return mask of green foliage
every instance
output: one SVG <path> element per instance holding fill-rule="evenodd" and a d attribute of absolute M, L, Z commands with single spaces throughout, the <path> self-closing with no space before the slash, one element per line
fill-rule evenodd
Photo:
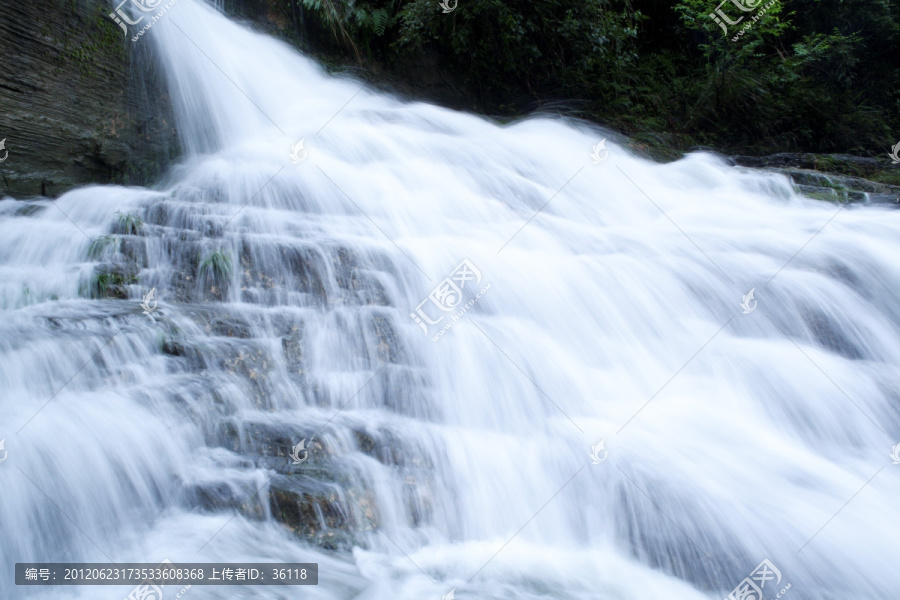
<path fill-rule="evenodd" d="M 112 65 L 124 66 L 126 56 L 121 33 L 118 27 L 107 15 L 99 5 L 93 15 L 93 22 L 85 25 L 74 25 L 67 27 L 62 36 L 63 46 L 62 54 L 78 68 L 79 73 L 82 78 L 96 78 Z M 73 13 L 80 17 L 78 10 L 73 8 Z"/>
<path fill-rule="evenodd" d="M 401 0 L 390 0 L 386 2 L 377 0 L 371 3 L 352 0 L 296 0 L 330 32 L 332 40 L 341 47 L 351 50 L 359 62 L 363 59 L 362 51 L 369 56 L 386 48 L 380 39 L 398 23 L 398 8 Z"/>
<path fill-rule="evenodd" d="M 348 20 L 348 12 L 346 9 L 346 4 L 340 0 L 298 0 L 302 5 L 316 17 L 324 23 L 337 41 L 345 42 L 351 46 L 358 53 L 349 34 L 346 30 L 345 25 Z"/>
<path fill-rule="evenodd" d="M 137 283 L 137 277 L 133 275 L 114 272 L 101 272 L 96 275 L 93 284 L 94 297 L 99 297 L 101 298 L 109 296 L 121 298 L 127 298 L 127 294 L 123 288 L 127 285 Z"/>
<path fill-rule="evenodd" d="M 900 186 L 900 169 L 894 168 L 888 168 L 868 178 L 874 181 L 891 185 Z"/>
<path fill-rule="evenodd" d="M 680 19 L 686 32 L 692 34 L 692 38 L 697 41 L 696 47 L 707 64 L 713 63 L 718 71 L 723 71 L 730 67 L 747 66 L 749 61 L 756 60 L 765 55 L 766 49 L 774 44 L 792 27 L 788 19 L 790 15 L 783 15 L 783 7 L 782 0 L 775 0 L 774 4 L 768 7 L 768 2 L 759 1 L 758 9 L 762 15 L 755 23 L 748 14 L 736 13 L 726 7 L 726 14 L 730 11 L 732 17 L 744 17 L 737 26 L 730 26 L 727 35 L 710 15 L 717 4 L 708 0 L 682 0 L 673 9 Z"/>
<path fill-rule="evenodd" d="M 489 103 L 524 92 L 538 92 L 568 95 L 598 88 L 595 82 L 607 78 L 615 80 L 635 64 L 637 56 L 633 45 L 641 15 L 626 2 L 609 2 L 605 0 L 564 0 L 510 3 L 499 0 L 478 0 L 462 3 L 449 15 L 443 14 L 434 0 L 410 0 L 401 10 L 402 24 L 394 48 L 399 52 L 414 52 L 429 48 L 436 51 L 442 64 L 462 73 L 465 80 Z"/>
<path fill-rule="evenodd" d="M 226 284 L 231 279 L 233 272 L 232 262 L 230 255 L 220 251 L 214 251 L 201 261 L 199 273 L 201 278 L 215 285 L 222 286 Z"/>
<path fill-rule="evenodd" d="M 115 228 L 118 232 L 127 235 L 140 235 L 143 227 L 143 221 L 139 216 L 128 213 L 123 213 L 118 211 L 116 212 L 117 218 Z"/>
<path fill-rule="evenodd" d="M 702 74 L 686 65 L 689 76 L 676 78 L 676 92 L 695 100 L 681 122 L 682 132 L 718 143 L 745 148 L 809 149 L 820 151 L 862 151 L 879 147 L 888 136 L 889 105 L 861 102 L 862 97 L 886 99 L 875 82 L 862 82 L 860 70 L 865 52 L 859 30 L 880 28 L 892 45 L 897 46 L 897 28 L 892 35 L 880 24 L 865 22 L 871 15 L 861 19 L 837 3 L 832 7 L 842 27 L 832 26 L 826 31 L 813 31 L 808 19 L 799 16 L 817 15 L 820 0 L 799 0 L 791 3 L 792 11 L 788 14 L 778 0 L 740 37 L 732 33 L 747 25 L 730 26 L 728 37 L 708 14 L 713 6 L 702 0 L 681 0 L 675 8 L 705 67 Z M 897 69 L 891 69 L 884 76 L 897 80 Z M 867 2 L 870 7 L 880 4 L 886 9 L 887 2 Z M 889 10 L 879 13 L 889 21 Z M 739 14 L 731 10 L 733 19 Z"/>
<path fill-rule="evenodd" d="M 578 108 L 575 114 L 603 122 L 635 137 L 657 157 L 671 154 L 663 147 L 714 146 L 726 151 L 753 153 L 783 151 L 848 152 L 881 156 L 900 133 L 900 68 L 900 5 L 897 0 L 739 0 L 721 4 L 722 11 L 739 24 L 727 26 L 727 34 L 711 16 L 721 0 L 544 0 L 461 0 L 453 13 L 444 14 L 437 0 L 293 0 L 308 9 L 304 26 L 332 31 L 331 49 L 341 55 L 351 48 L 356 58 L 393 64 L 398 72 L 426 57 L 455 82 L 461 82 L 474 104 L 493 114 L 519 114 L 563 100 Z M 744 11 L 733 2 L 743 2 Z"/>
<path fill-rule="evenodd" d="M 88 251 L 88 260 L 99 260 L 105 252 L 107 248 L 117 243 L 118 239 L 116 237 L 109 235 L 102 235 L 91 242 Z"/>
<path fill-rule="evenodd" d="M 378 36 L 383 36 L 387 28 L 393 24 L 394 20 L 385 8 L 377 8 L 373 9 L 367 5 L 357 5 L 354 9 L 353 14 L 353 18 L 359 29 L 363 31 L 368 30 Z"/>

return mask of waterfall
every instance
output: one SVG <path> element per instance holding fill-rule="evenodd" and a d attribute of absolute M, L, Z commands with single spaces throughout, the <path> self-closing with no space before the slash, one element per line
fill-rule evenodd
<path fill-rule="evenodd" d="M 354 79 L 333 76 L 282 42 L 238 25 L 198 0 L 179 0 L 137 42 L 153 46 L 168 80 L 185 156 L 155 188 L 88 185 L 55 199 L 0 200 L 0 435 L 9 456 L 0 464 L 0 597 L 121 600 L 128 587 L 16 587 L 11 574 L 15 562 L 318 562 L 320 583 L 312 588 L 192 586 L 185 598 L 439 599 L 453 591 L 458 599 L 722 599 L 767 558 L 780 574 L 765 586 L 765 598 L 814 599 L 882 599 L 897 595 L 900 483 L 889 453 L 900 437 L 900 304 L 900 214 L 888 208 L 836 204 L 800 197 L 784 175 L 731 167 L 720 157 L 698 152 L 670 164 L 649 163 L 592 125 L 543 116 L 503 125 L 481 117 L 396 98 Z"/>

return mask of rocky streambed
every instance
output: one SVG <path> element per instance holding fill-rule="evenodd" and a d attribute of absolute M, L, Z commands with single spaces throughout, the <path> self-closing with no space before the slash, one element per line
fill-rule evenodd
<path fill-rule="evenodd" d="M 734 156 L 729 159 L 734 165 L 761 169 L 781 173 L 790 177 L 799 192 L 809 197 L 834 202 L 891 205 L 900 205 L 900 185 L 874 180 L 879 179 L 897 181 L 900 176 L 900 165 L 892 166 L 886 158 L 859 157 L 850 155 L 827 155 L 796 153 L 778 153 L 765 156 Z"/>

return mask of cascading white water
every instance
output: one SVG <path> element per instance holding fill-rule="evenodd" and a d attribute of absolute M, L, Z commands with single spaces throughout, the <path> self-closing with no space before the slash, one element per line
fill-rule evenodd
<path fill-rule="evenodd" d="M 900 336 L 900 214 L 884 208 L 838 206 L 797 196 L 785 177 L 733 168 L 704 153 L 667 165 L 651 164 L 610 143 L 608 159 L 594 165 L 588 153 L 602 135 L 584 125 L 540 117 L 504 127 L 477 117 L 371 92 L 356 81 L 332 78 L 286 45 L 238 26 L 197 0 L 180 0 L 138 42 L 156 44 L 171 88 L 186 158 L 156 190 L 92 185 L 50 200 L 0 201 L 0 404 L 7 457 L 0 468 L 0 597 L 123 599 L 128 587 L 15 587 L 11 564 L 36 561 L 319 562 L 319 585 L 312 588 L 191 587 L 185 598 L 436 599 L 454 589 L 459 599 L 720 599 L 767 557 L 791 586 L 783 598 L 878 599 L 896 597 L 900 485 L 889 452 L 898 439 Z M 435 343 L 409 315 L 464 258 L 477 268 L 489 290 Z M 106 264 L 136 267 L 106 278 L 129 299 L 108 299 L 97 278 Z M 313 443 L 309 461 L 293 468 L 286 454 L 304 437 Z M 115 211 L 142 217 L 141 235 L 128 234 Z M 145 316 L 138 304 L 155 287 L 159 308 Z M 593 465 L 590 448 L 603 438 L 609 458 Z M 302 138 L 308 158 L 293 165 L 288 152 Z M 758 308 L 744 315 L 740 300 L 753 287 Z M 217 251 L 232 269 L 200 268 Z M 104 234 L 116 236 L 106 247 L 90 244 Z"/>

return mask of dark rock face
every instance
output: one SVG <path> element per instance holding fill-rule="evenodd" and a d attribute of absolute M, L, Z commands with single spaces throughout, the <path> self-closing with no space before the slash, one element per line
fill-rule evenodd
<path fill-rule="evenodd" d="M 174 119 L 165 86 L 155 68 L 150 46 L 144 39 L 134 44 L 108 16 L 113 5 L 102 0 L 51 0 L 39 3 L 0 1 L 0 37 L 3 41 L 4 68 L 0 70 L 0 104 L 3 108 L 0 136 L 10 154 L 0 166 L 0 193 L 22 199 L 39 195 L 54 197 L 81 183 L 144 183 L 159 174 L 164 164 L 179 152 Z"/>
<path fill-rule="evenodd" d="M 896 168 L 886 152 L 876 157 L 867 157 L 842 154 L 782 153 L 763 156 L 732 156 L 727 158 L 732 164 L 755 168 L 778 170 L 790 174 L 794 179 L 794 173 L 808 181 L 794 180 L 799 185 L 819 185 L 822 180 L 821 176 L 827 173 L 829 177 L 844 177 L 852 189 L 867 193 L 895 193 L 900 186 Z"/>
<path fill-rule="evenodd" d="M 768 168 L 789 176 L 802 194 L 815 199 L 844 203 L 855 203 L 889 205 L 900 207 L 900 187 L 871 181 L 858 177 L 820 172 L 806 169 L 788 168 Z"/>
<path fill-rule="evenodd" d="M 735 165 L 780 172 L 790 177 L 800 193 L 815 199 L 843 203 L 878 204 L 900 206 L 900 186 L 873 181 L 866 179 L 890 169 L 890 161 L 883 157 L 874 158 L 835 154 L 831 155 L 796 153 L 781 153 L 765 156 L 739 156 L 725 157 L 728 161 Z"/>
<path fill-rule="evenodd" d="M 765 156 L 734 156 L 730 158 L 738 165 L 757 168 L 783 168 L 825 171 L 865 177 L 873 174 L 887 167 L 890 161 L 883 157 L 876 158 L 837 154 L 826 155 L 807 153 L 778 153 Z"/>
<path fill-rule="evenodd" d="M 0 140 L 5 140 L 6 160 L 0 164 L 0 194 L 22 199 L 40 195 L 54 197 L 78 185 L 89 183 L 147 184 L 153 181 L 180 151 L 170 99 L 148 39 L 133 42 L 109 16 L 114 4 L 103 0 L 50 0 L 38 4 L 0 0 L 0 39 L 4 40 L 4 68 L 0 70 Z M 867 158 L 853 156 L 785 153 L 764 156 L 731 156 L 734 165 L 775 169 L 790 175 L 805 194 L 825 200 L 896 204 L 898 186 L 885 186 L 862 181 L 890 165 L 885 157 Z M 466 99 L 472 95 L 440 78 L 425 56 L 421 65 L 403 64 L 403 76 L 373 64 L 366 65 L 375 77 L 374 85 L 458 108 L 469 108 Z M 278 0 L 225 0 L 223 9 L 235 18 L 252 23 L 254 28 L 306 47 L 302 15 L 291 12 Z M 835 173 L 845 176 L 841 181 L 811 182 L 808 171 Z M 372 288 L 375 303 L 383 303 L 382 294 L 367 281 L 350 281 L 349 286 Z M 315 272 L 302 275 L 314 278 Z"/>

